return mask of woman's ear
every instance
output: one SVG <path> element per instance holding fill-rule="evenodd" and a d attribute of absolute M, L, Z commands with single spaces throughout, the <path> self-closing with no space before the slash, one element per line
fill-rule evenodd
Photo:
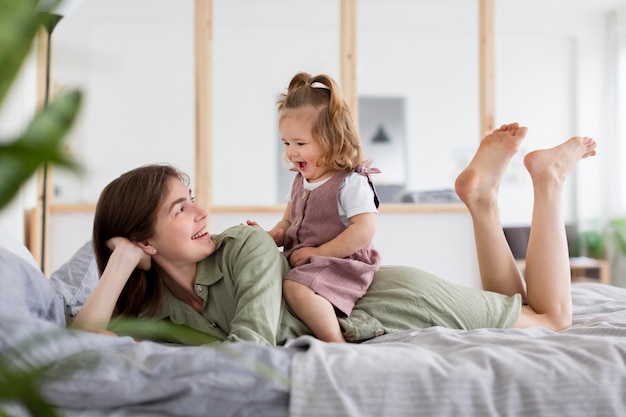
<path fill-rule="evenodd" d="M 143 241 L 145 242 L 136 242 L 135 244 L 143 250 L 146 254 L 151 256 L 156 254 L 157 252 L 156 248 L 155 248 L 147 241 Z"/>

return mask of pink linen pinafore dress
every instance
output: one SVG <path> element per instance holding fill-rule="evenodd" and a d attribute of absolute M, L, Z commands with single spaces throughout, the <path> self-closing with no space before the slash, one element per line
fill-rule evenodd
<path fill-rule="evenodd" d="M 346 228 L 339 215 L 338 206 L 339 188 L 347 176 L 354 171 L 366 177 L 372 189 L 376 208 L 380 203 L 369 174 L 380 171 L 359 166 L 351 171 L 342 171 L 335 174 L 325 183 L 313 190 L 308 190 L 303 187 L 303 178 L 299 173 L 294 180 L 291 195 L 291 224 L 286 233 L 283 253 L 288 259 L 293 251 L 301 247 L 317 247 L 333 239 Z M 372 282 L 375 272 L 379 267 L 381 260 L 380 256 L 371 241 L 361 249 L 345 258 L 318 256 L 312 256 L 303 264 L 290 270 L 285 278 L 305 285 L 330 302 L 335 308 L 339 316 L 349 316 L 357 300 L 363 296 Z"/>

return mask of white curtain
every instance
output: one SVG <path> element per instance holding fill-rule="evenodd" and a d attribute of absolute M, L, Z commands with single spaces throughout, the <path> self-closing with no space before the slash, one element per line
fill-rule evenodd
<path fill-rule="evenodd" d="M 607 117 L 610 137 L 615 138 L 613 142 L 615 147 L 610 164 L 611 174 L 608 181 L 614 182 L 609 189 L 620 191 L 612 196 L 610 209 L 612 217 L 623 217 L 626 213 L 626 165 L 623 161 L 626 161 L 626 6 L 610 15 L 609 30 L 608 72 L 607 76 L 608 86 L 609 113 Z"/>

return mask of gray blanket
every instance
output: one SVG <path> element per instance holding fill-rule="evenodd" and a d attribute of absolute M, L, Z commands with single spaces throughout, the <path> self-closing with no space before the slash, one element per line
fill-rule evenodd
<path fill-rule="evenodd" d="M 50 367 L 41 378 L 41 391 L 50 403 L 56 406 L 65 416 L 213 416 L 286 416 L 288 411 L 290 367 L 294 349 L 265 347 L 249 343 L 237 343 L 208 347 L 192 347 L 145 342 L 137 343 L 129 337 L 113 337 L 65 329 L 66 293 L 61 292 L 34 267 L 0 247 L 0 353 L 3 366 L 24 370 L 46 366 Z M 0 402 L 0 409 L 17 416 L 28 415 L 22 406 Z"/>

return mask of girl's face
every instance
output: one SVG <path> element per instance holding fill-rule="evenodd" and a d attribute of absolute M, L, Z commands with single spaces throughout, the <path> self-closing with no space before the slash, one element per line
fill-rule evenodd
<path fill-rule="evenodd" d="M 332 175 L 330 168 L 326 166 L 320 166 L 320 161 L 323 154 L 323 149 L 319 144 L 312 136 L 313 121 L 317 119 L 318 114 L 317 110 L 312 106 L 306 106 L 296 109 L 286 109 L 281 112 L 279 124 L 279 129 L 282 141 L 285 147 L 285 156 L 302 175 L 309 182 L 316 182 L 325 179 Z"/>
<path fill-rule="evenodd" d="M 190 263 L 197 263 L 215 251 L 215 244 L 211 239 L 206 226 L 207 212 L 199 205 L 195 203 L 195 199 L 191 195 L 191 191 L 178 178 L 169 178 L 169 190 L 158 210 L 154 236 L 147 241 L 158 251 L 154 258 L 163 268 L 167 270 L 168 265 L 184 265 Z"/>

